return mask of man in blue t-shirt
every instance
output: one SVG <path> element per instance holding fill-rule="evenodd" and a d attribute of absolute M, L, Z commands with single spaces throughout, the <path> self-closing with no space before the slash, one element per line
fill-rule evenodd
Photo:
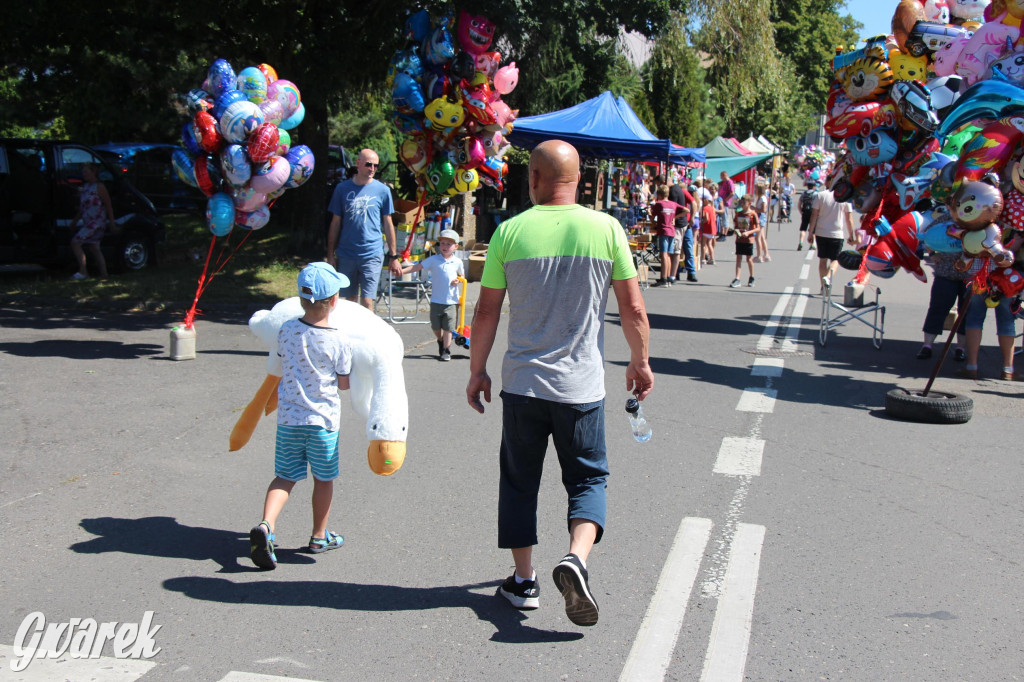
<path fill-rule="evenodd" d="M 393 276 L 401 277 L 401 267 L 396 258 L 395 231 L 390 215 L 394 211 L 390 188 L 373 178 L 380 162 L 377 153 L 368 148 L 359 152 L 356 175 L 335 187 L 329 207 L 332 216 L 329 228 L 327 262 L 349 279 L 350 286 L 339 291 L 340 295 L 350 301 L 359 301 L 365 307 L 372 310 L 377 291 L 382 264 L 386 261 Z M 387 256 L 383 253 L 382 234 L 387 238 Z"/>

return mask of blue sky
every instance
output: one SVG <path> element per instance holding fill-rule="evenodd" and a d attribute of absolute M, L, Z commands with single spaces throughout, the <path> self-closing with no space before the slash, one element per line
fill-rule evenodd
<path fill-rule="evenodd" d="M 861 38 L 882 34 L 889 34 L 892 16 L 898 4 L 898 0 L 846 0 L 846 11 L 864 26 L 859 33 Z"/>

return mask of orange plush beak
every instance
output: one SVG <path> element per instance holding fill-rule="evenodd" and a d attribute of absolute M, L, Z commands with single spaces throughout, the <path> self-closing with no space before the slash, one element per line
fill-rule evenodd
<path fill-rule="evenodd" d="M 369 466 L 374 473 L 384 476 L 391 475 L 400 469 L 404 461 L 406 450 L 406 443 L 401 441 L 390 441 L 376 440 L 370 442 L 367 452 Z"/>

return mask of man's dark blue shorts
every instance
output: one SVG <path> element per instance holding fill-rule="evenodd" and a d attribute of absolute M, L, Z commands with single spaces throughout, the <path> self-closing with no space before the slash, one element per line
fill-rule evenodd
<path fill-rule="evenodd" d="M 520 548 L 537 544 L 537 498 L 549 436 L 554 444 L 562 472 L 562 481 L 568 496 L 567 522 L 577 518 L 593 521 L 598 527 L 596 542 L 600 540 L 604 532 L 606 509 L 606 481 L 609 474 L 605 441 L 604 401 L 579 404 L 559 403 L 542 399 L 503 392 L 503 425 L 500 452 L 500 473 L 498 529 L 498 544 L 500 548 Z"/>

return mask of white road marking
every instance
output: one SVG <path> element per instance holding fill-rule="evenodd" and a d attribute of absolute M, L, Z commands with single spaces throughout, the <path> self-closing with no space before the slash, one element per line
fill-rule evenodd
<path fill-rule="evenodd" d="M 795 287 L 786 287 L 779 299 L 773 311 L 757 344 L 757 350 L 762 351 L 770 349 L 773 344 L 776 331 L 780 320 L 789 303 L 789 302 Z"/>
<path fill-rule="evenodd" d="M 806 254 L 805 259 L 806 260 L 811 260 L 814 254 L 815 254 L 815 250 L 811 249 L 810 248 Z"/>
<path fill-rule="evenodd" d="M 713 470 L 714 473 L 735 476 L 757 476 L 761 474 L 761 463 L 765 444 L 764 440 L 754 438 L 728 437 L 723 438 Z"/>
<path fill-rule="evenodd" d="M 796 352 L 796 339 L 800 331 L 803 314 L 809 299 L 808 295 L 809 289 L 805 287 L 800 289 L 799 294 L 796 299 L 793 311 L 788 321 L 787 333 L 782 345 L 783 352 Z"/>
<path fill-rule="evenodd" d="M 231 671 L 217 682 L 272 682 L 286 680 L 293 682 L 316 682 L 311 680 L 306 680 L 298 678 L 273 676 L 262 674 L 241 672 Z"/>
<path fill-rule="evenodd" d="M 777 394 L 777 390 L 765 387 L 749 387 L 744 389 L 736 408 L 737 411 L 748 412 L 771 413 L 774 409 Z"/>
<path fill-rule="evenodd" d="M 756 358 L 751 371 L 751 376 L 771 377 L 776 378 L 781 377 L 784 366 L 784 361 L 780 358 Z"/>
<path fill-rule="evenodd" d="M 690 597 L 710 535 L 712 523 L 709 519 L 685 517 L 681 522 L 660 577 L 653 597 L 642 622 L 620 677 L 620 682 L 644 682 L 663 679 L 672 657 Z"/>
<path fill-rule="evenodd" d="M 761 552 L 765 534 L 765 526 L 749 524 L 739 524 L 731 545 L 729 565 L 725 578 L 721 596 L 718 601 L 707 652 L 700 682 L 742 682 L 747 657 Z"/>
<path fill-rule="evenodd" d="M 158 663 L 150 661 L 105 657 L 77 659 L 66 656 L 58 659 L 35 659 L 20 673 L 11 670 L 10 663 L 22 657 L 16 655 L 14 647 L 0 645 L 0 682 L 51 682 L 55 680 L 90 680 L 90 682 L 133 682 L 144 675 Z"/>
<path fill-rule="evenodd" d="M 810 269 L 810 264 L 804 264 L 801 269 L 798 279 L 801 280 L 806 280 L 808 277 Z"/>

